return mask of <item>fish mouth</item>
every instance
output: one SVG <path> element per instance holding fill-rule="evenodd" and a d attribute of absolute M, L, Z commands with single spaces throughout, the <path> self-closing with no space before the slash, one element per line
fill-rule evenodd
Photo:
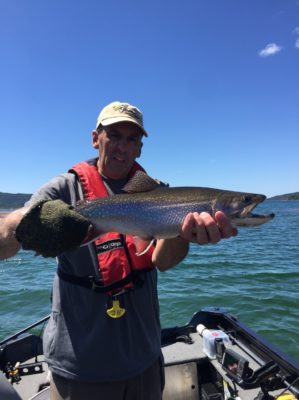
<path fill-rule="evenodd" d="M 252 204 L 245 206 L 239 213 L 238 217 L 241 218 L 249 217 L 254 215 L 257 216 L 257 214 L 253 214 L 252 211 L 253 209 L 257 207 L 257 205 L 262 201 L 257 202 L 259 203 L 255 202 Z"/>
<path fill-rule="evenodd" d="M 263 201 L 264 201 L 265 197 L 264 197 L 244 207 L 238 214 L 234 216 L 233 223 L 234 225 L 239 226 L 257 226 L 265 223 L 269 221 L 275 217 L 275 213 L 265 214 L 257 214 L 252 212 L 256 207 L 257 205 Z"/>

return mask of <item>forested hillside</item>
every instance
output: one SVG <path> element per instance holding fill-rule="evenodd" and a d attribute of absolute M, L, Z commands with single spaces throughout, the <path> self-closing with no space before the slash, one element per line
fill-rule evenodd
<path fill-rule="evenodd" d="M 10 210 L 11 209 L 15 209 L 23 206 L 26 201 L 31 197 L 31 194 L 25 194 L 19 193 L 15 194 L 7 193 L 0 192 L 0 209 Z"/>
<path fill-rule="evenodd" d="M 291 193 L 282 195 L 275 196 L 270 198 L 272 200 L 299 200 L 299 192 L 293 192 L 295 193 Z"/>

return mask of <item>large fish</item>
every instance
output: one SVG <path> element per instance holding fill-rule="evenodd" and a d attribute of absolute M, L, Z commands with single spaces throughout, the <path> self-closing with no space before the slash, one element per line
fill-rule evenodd
<path fill-rule="evenodd" d="M 88 239 L 88 241 L 102 233 L 111 232 L 116 232 L 138 236 L 145 239 L 160 238 L 172 238 L 178 236 L 185 216 L 190 212 L 207 212 L 213 215 L 216 211 L 221 210 L 229 217 L 233 226 L 241 226 L 246 227 L 260 225 L 274 218 L 274 214 L 264 215 L 253 214 L 252 210 L 260 203 L 266 199 L 265 195 L 238 192 L 208 188 L 194 187 L 164 187 L 158 182 L 142 172 L 138 172 L 124 188 L 124 194 L 118 194 L 108 197 L 104 197 L 81 204 L 76 207 L 76 211 L 90 220 L 93 226 L 92 232 Z"/>

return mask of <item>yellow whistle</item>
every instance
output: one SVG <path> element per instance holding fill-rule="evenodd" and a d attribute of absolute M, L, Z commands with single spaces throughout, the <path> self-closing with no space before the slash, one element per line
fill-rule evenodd
<path fill-rule="evenodd" d="M 120 307 L 119 300 L 112 300 L 112 307 L 106 310 L 108 316 L 112 318 L 118 318 L 122 317 L 125 313 L 126 311 L 125 309 Z"/>

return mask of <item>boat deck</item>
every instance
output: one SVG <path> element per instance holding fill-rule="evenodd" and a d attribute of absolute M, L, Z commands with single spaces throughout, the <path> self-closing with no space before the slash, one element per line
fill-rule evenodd
<path fill-rule="evenodd" d="M 289 387 L 299 400 L 299 367 L 276 349 L 269 347 L 264 340 L 245 327 L 234 318 L 225 314 L 219 320 L 218 311 L 216 312 L 202 311 L 195 314 L 188 325 L 162 330 L 162 349 L 165 367 L 165 386 L 163 394 L 163 400 L 221 400 L 226 399 L 251 400 L 256 399 L 261 390 L 261 383 L 273 396 L 277 396 Z M 26 366 L 27 371 L 30 367 L 28 363 L 42 362 L 43 368 L 42 373 L 28 374 L 12 386 L 7 380 L 4 374 L 0 373 L 0 399 L 11 400 L 49 400 L 49 386 L 41 391 L 41 385 L 47 384 L 48 372 L 47 364 L 43 361 L 43 355 L 39 355 L 33 359 L 27 360 L 34 354 L 42 354 L 41 336 L 29 335 L 16 339 L 19 335 L 15 335 L 9 339 L 6 349 L 2 348 L 2 362 L 13 365 L 20 360 L 25 360 L 19 368 Z M 217 350 L 220 361 L 208 358 L 203 351 L 203 337 L 195 330 L 199 323 L 204 323 L 210 329 L 221 329 L 222 333 L 227 332 L 225 343 L 217 340 L 217 346 L 212 349 Z M 281 388 L 275 392 L 273 388 Z M 35 349 L 33 354 L 31 349 Z"/>
<path fill-rule="evenodd" d="M 219 381 L 223 380 L 233 386 L 232 382 L 223 369 L 220 363 L 216 360 L 211 360 L 204 354 L 202 349 L 203 343 L 202 337 L 197 333 L 191 333 L 190 337 L 193 343 L 177 342 L 164 346 L 162 349 L 165 365 L 165 388 L 163 396 L 163 400 L 197 400 L 202 398 L 202 390 L 206 390 L 210 392 L 217 389 L 214 382 L 209 382 L 209 376 L 216 376 Z M 48 370 L 47 365 L 43 362 L 44 370 L 43 374 L 30 375 L 13 386 L 20 397 L 15 397 L 7 398 L 7 400 L 25 400 L 29 399 L 36 400 L 49 400 L 49 390 L 46 388 L 37 394 L 40 384 L 45 383 L 47 379 Z M 238 387 L 238 395 L 243 400 L 253 400 L 257 395 L 260 389 L 255 389 L 245 390 Z M 259 367 L 258 361 L 256 356 L 249 358 L 250 350 L 244 352 L 238 348 L 238 352 L 249 360 L 251 368 L 255 369 Z M 39 356 L 38 359 L 42 360 L 44 356 Z M 28 361 L 35 362 L 35 359 Z"/>

